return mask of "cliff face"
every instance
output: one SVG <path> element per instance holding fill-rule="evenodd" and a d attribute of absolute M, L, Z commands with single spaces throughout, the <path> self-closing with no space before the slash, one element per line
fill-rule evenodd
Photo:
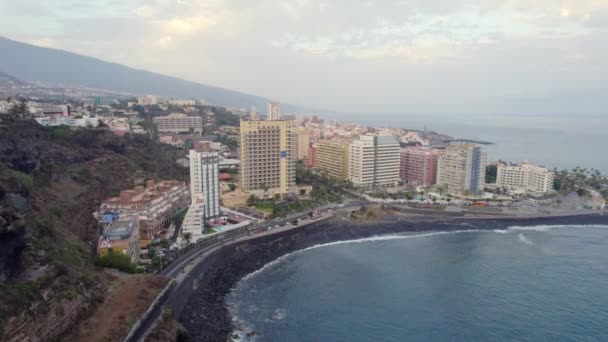
<path fill-rule="evenodd" d="M 174 164 L 181 152 L 159 144 L 144 136 L 131 136 L 119 137 L 102 130 L 70 130 L 66 128 L 43 128 L 32 122 L 0 122 L 0 341 L 32 341 L 45 340 L 61 335 L 79 320 L 99 301 L 103 300 L 106 281 L 94 265 L 94 252 L 99 229 L 92 215 L 104 198 L 149 179 L 160 178 L 186 179 L 187 169 Z"/>

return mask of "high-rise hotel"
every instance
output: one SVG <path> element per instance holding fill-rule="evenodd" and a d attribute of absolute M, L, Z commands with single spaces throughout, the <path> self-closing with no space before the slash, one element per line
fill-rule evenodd
<path fill-rule="evenodd" d="M 205 203 L 201 205 L 204 209 L 204 217 L 206 220 L 220 216 L 219 175 L 219 154 L 215 152 L 201 152 L 194 150 L 190 150 L 189 156 L 190 164 L 190 175 L 191 201 L 192 205 L 198 202 L 200 206 L 201 200 Z"/>
<path fill-rule="evenodd" d="M 242 189 L 247 192 L 259 196 L 272 196 L 276 194 L 283 194 L 295 190 L 295 170 L 297 154 L 297 132 L 292 121 L 274 120 L 252 121 L 241 120 L 240 125 L 240 181 Z"/>
<path fill-rule="evenodd" d="M 452 143 L 447 147 L 445 152 L 439 157 L 437 175 L 437 185 L 446 186 L 449 193 L 477 194 L 484 190 L 485 182 L 486 154 L 481 147 L 475 144 L 467 143 Z"/>
<path fill-rule="evenodd" d="M 280 104 L 277 102 L 269 102 L 268 105 L 267 116 L 267 120 L 271 120 L 275 121 L 276 120 L 280 120 Z"/>
<path fill-rule="evenodd" d="M 396 139 L 390 135 L 365 135 L 360 137 L 349 145 L 348 168 L 349 179 L 357 186 L 365 188 L 389 188 L 398 185 L 399 181 L 400 157 L 400 145 Z"/>

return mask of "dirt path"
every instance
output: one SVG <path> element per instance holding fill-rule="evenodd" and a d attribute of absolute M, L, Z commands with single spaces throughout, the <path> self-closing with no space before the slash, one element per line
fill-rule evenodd
<path fill-rule="evenodd" d="M 88 342 L 95 341 L 119 341 L 124 339 L 134 323 L 146 310 L 166 284 L 168 280 L 164 277 L 156 275 L 131 275 L 107 271 L 106 275 L 112 279 L 110 292 L 106 299 L 70 336 L 66 337 L 66 341 Z"/>

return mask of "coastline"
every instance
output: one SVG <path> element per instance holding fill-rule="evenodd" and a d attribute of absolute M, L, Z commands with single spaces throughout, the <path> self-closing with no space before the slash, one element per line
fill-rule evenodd
<path fill-rule="evenodd" d="M 195 267 L 189 279 L 177 291 L 181 296 L 170 306 L 179 322 L 187 329 L 194 341 L 227 341 L 236 329 L 226 302 L 226 297 L 235 286 L 246 276 L 262 268 L 269 263 L 287 254 L 317 245 L 348 240 L 353 240 L 398 233 L 415 232 L 478 230 L 500 230 L 515 226 L 603 224 L 608 224 L 608 215 L 597 213 L 595 214 L 543 217 L 459 218 L 427 216 L 407 217 L 389 215 L 372 222 L 361 222 L 337 218 L 274 234 L 235 243 L 221 248 Z M 194 290 L 192 284 L 198 284 Z"/>

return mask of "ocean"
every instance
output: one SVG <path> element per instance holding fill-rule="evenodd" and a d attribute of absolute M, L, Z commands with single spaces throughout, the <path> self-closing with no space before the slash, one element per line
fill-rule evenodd
<path fill-rule="evenodd" d="M 423 130 L 425 128 L 458 138 L 474 139 L 492 142 L 496 145 L 485 146 L 489 161 L 505 160 L 515 162 L 528 161 L 551 168 L 555 167 L 572 169 L 577 166 L 597 169 L 608 174 L 608 158 L 603 157 L 606 144 L 606 130 L 608 126 L 608 115 L 601 116 L 577 115 L 568 116 L 548 115 L 461 115 L 439 116 L 402 115 L 398 116 L 382 115 L 351 115 L 345 116 L 337 114 L 330 119 L 379 127 L 394 127 Z"/>
<path fill-rule="evenodd" d="M 608 226 L 553 226 L 513 227 L 505 231 L 480 231 L 434 232 L 387 236 L 325 244 L 286 255 L 243 279 L 227 298 L 235 321 L 242 332 L 255 331 L 257 336 L 240 338 L 245 341 L 451 341 L 608 341 Z"/>

